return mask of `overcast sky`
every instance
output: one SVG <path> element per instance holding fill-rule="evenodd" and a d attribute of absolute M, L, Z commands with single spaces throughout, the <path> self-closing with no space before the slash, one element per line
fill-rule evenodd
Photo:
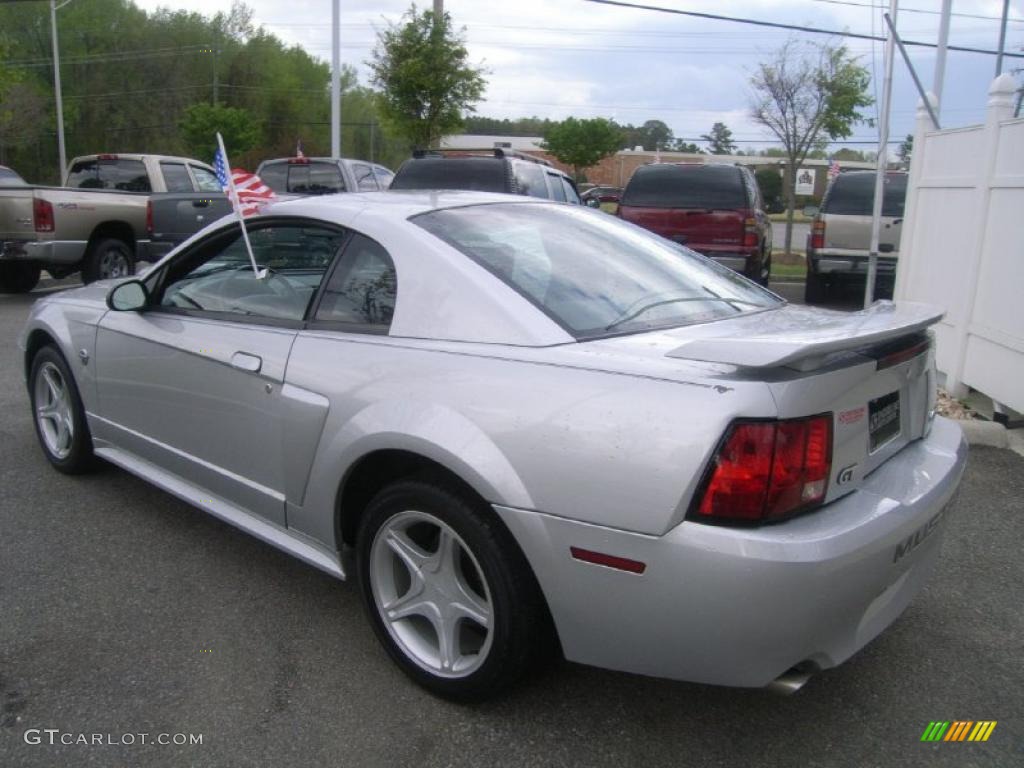
<path fill-rule="evenodd" d="M 748 118 L 749 79 L 756 66 L 792 34 L 815 41 L 828 41 L 829 37 L 594 4 L 583 0 L 519 0 L 499 3 L 480 0 L 447 0 L 445 5 L 457 26 L 464 26 L 472 60 L 487 67 L 488 88 L 477 114 L 493 117 L 611 117 L 621 123 L 640 124 L 649 119 L 665 120 L 677 137 L 696 139 L 716 121 L 726 122 L 743 148 L 759 147 L 773 143 L 767 133 Z M 643 4 L 882 35 L 882 0 L 736 0 L 726 3 L 709 0 L 635 0 Z M 287 42 L 303 46 L 310 54 L 330 61 L 331 0 L 247 0 L 255 13 L 255 21 Z M 983 121 L 988 86 L 994 76 L 995 56 L 949 52 L 942 110 L 942 127 L 966 125 Z M 404 0 L 341 0 L 342 61 L 358 69 L 361 82 L 367 82 L 366 60 L 371 54 L 377 30 L 398 19 L 409 4 Z M 996 49 L 1002 0 L 954 0 L 950 44 Z M 905 0 L 897 18 L 898 32 L 907 40 L 937 42 L 940 0 Z M 897 57 L 891 135 L 899 138 L 912 131 L 917 95 L 906 67 Z M 850 38 L 848 46 L 874 74 L 873 85 L 880 97 L 884 44 Z M 134 0 L 148 10 L 163 4 L 208 13 L 229 9 L 232 0 Z M 1024 52 L 1024 0 L 1011 0 L 1006 51 Z M 931 87 L 935 57 L 932 49 L 910 48 L 912 60 L 927 89 Z M 877 141 L 877 129 L 858 124 L 851 140 Z M 1024 66 L 1024 59 L 1004 58 L 1004 72 Z M 433 0 L 421 0 L 419 7 L 430 6 Z M 850 146 L 870 150 L 868 143 Z"/>

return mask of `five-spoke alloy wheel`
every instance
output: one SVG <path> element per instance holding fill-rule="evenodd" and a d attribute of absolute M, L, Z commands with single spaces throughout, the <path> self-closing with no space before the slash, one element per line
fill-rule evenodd
<path fill-rule="evenodd" d="M 378 638 L 401 668 L 418 683 L 434 693 L 454 700 L 479 700 L 493 695 L 523 675 L 539 657 L 551 651 L 553 634 L 547 610 L 533 574 L 514 539 L 489 506 L 468 490 L 428 477 L 401 480 L 383 488 L 367 506 L 359 529 L 357 545 L 358 567 L 363 600 Z"/>
<path fill-rule="evenodd" d="M 44 346 L 34 356 L 30 377 L 30 392 L 36 430 L 42 448 L 47 458 L 57 469 L 70 474 L 76 474 L 90 469 L 93 463 L 92 443 L 84 417 L 84 411 L 74 379 L 61 353 L 54 346 Z"/>

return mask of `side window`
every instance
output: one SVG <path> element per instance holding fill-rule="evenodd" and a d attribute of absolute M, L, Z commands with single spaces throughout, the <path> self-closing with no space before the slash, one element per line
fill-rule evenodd
<path fill-rule="evenodd" d="M 197 190 L 205 192 L 221 192 L 222 188 L 214 173 L 205 168 L 193 165 L 189 165 L 195 179 Z"/>
<path fill-rule="evenodd" d="M 375 166 L 374 170 L 380 189 L 385 190 L 389 188 L 394 177 L 394 173 L 387 169 L 381 166 Z"/>
<path fill-rule="evenodd" d="M 394 313 L 397 293 L 397 277 L 392 260 L 382 246 L 362 235 L 355 234 L 346 248 L 337 266 L 326 285 L 315 317 L 317 321 L 344 323 L 354 326 L 353 330 L 386 331 L 389 327 Z"/>
<path fill-rule="evenodd" d="M 175 163 L 163 161 L 159 163 L 165 183 L 168 192 L 189 192 L 193 191 L 192 181 L 183 163 Z"/>
<path fill-rule="evenodd" d="M 569 180 L 564 177 L 559 177 L 563 186 L 567 202 L 579 205 L 581 201 L 575 188 Z"/>
<path fill-rule="evenodd" d="M 359 163 L 353 163 L 352 169 L 356 182 L 359 191 L 378 191 L 379 188 L 373 171 L 372 167 L 368 165 Z"/>
<path fill-rule="evenodd" d="M 234 228 L 200 246 L 170 267 L 160 298 L 160 305 L 169 308 L 196 310 L 276 320 L 301 321 L 328 268 L 344 239 L 342 232 L 315 226 L 291 223 L 261 227 L 248 232 L 257 265 L 268 270 L 266 277 L 260 279 L 255 276 L 240 230 Z"/>
<path fill-rule="evenodd" d="M 551 195 L 552 199 L 562 202 L 566 202 L 566 195 L 559 176 L 554 173 L 548 172 L 547 175 L 549 185 L 551 189 Z"/>
<path fill-rule="evenodd" d="M 516 180 L 519 193 L 525 195 L 540 198 L 548 198 L 548 193 L 545 181 L 543 169 L 537 164 L 525 161 L 514 163 Z"/>

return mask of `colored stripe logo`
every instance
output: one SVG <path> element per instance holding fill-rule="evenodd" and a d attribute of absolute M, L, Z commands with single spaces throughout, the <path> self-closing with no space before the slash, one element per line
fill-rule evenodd
<path fill-rule="evenodd" d="M 961 742 L 965 741 L 978 742 L 988 741 L 998 721 L 931 721 L 920 738 L 921 742 Z"/>

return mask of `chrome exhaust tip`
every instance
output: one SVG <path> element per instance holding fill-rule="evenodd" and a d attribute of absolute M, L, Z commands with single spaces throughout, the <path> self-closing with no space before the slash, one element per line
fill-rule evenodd
<path fill-rule="evenodd" d="M 767 690 L 778 695 L 787 696 L 793 695 L 803 687 L 809 680 L 815 672 L 815 668 L 807 666 L 808 667 L 794 667 L 781 675 L 766 686 Z"/>

